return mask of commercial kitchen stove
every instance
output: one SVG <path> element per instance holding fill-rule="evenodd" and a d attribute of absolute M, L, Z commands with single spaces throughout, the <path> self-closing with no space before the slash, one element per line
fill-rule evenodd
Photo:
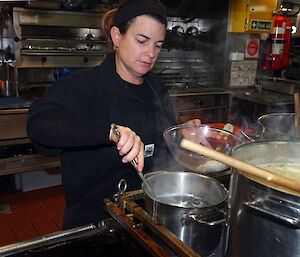
<path fill-rule="evenodd" d="M 198 257 L 199 255 L 180 240 L 165 227 L 151 217 L 143 208 L 143 194 L 142 189 L 125 193 L 121 191 L 115 198 L 115 200 L 105 199 L 105 210 L 113 217 L 102 221 L 96 226 L 91 224 L 73 229 L 60 231 L 50 234 L 18 243 L 0 247 L 0 256 L 16 256 L 37 257 L 41 256 L 45 257 L 89 256 L 122 256 L 126 257 L 135 256 L 141 256 L 145 257 L 150 256 L 191 256 Z M 217 252 L 212 253 L 209 257 L 224 257 Z"/>

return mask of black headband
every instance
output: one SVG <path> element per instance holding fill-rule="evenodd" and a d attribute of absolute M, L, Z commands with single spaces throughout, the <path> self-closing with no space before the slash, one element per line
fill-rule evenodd
<path fill-rule="evenodd" d="M 158 4 L 150 2 L 134 2 L 136 3 L 131 3 L 126 5 L 119 8 L 115 15 L 114 20 L 114 25 L 117 26 L 123 23 L 124 22 L 141 15 L 148 14 L 156 15 L 162 17 L 165 21 L 165 23 L 167 23 L 166 18 L 166 14 L 163 8 Z"/>

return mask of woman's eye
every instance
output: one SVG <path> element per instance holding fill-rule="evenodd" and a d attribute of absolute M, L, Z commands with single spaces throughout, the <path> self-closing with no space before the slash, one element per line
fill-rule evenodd
<path fill-rule="evenodd" d="M 143 44 L 146 42 L 145 40 L 141 40 L 137 39 L 138 43 Z"/>
<path fill-rule="evenodd" d="M 162 48 L 162 44 L 156 44 L 155 46 L 160 49 Z"/>

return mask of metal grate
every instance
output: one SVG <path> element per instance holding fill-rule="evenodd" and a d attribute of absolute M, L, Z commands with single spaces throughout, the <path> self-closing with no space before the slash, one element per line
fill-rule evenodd
<path fill-rule="evenodd" d="M 198 84 L 197 86 L 196 80 L 192 78 L 184 76 L 184 75 L 178 72 L 179 73 L 168 73 L 160 74 L 159 76 L 166 87 L 171 89 L 174 88 L 190 88 L 199 86 Z"/>

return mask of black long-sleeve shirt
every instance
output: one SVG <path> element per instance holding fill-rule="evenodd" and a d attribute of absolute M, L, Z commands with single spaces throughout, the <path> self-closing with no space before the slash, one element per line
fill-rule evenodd
<path fill-rule="evenodd" d="M 157 164 L 165 163 L 170 156 L 167 152 L 162 135 L 163 131 L 170 126 L 175 124 L 175 117 L 167 90 L 156 76 L 150 73 L 144 76 L 145 85 L 136 87 L 122 80 L 116 72 L 115 67 L 114 55 L 109 53 L 101 65 L 94 68 L 86 69 L 72 74 L 68 77 L 55 82 L 43 97 L 37 99 L 31 104 L 27 125 L 28 134 L 38 151 L 47 156 L 61 154 L 61 165 L 63 185 L 66 202 L 66 209 L 64 219 L 64 227 L 67 228 L 97 222 L 105 217 L 102 209 L 104 197 L 112 198 L 117 189 L 117 184 L 121 178 L 125 178 L 129 185 L 129 190 L 139 188 L 141 181 L 130 164 L 122 164 L 114 143 L 108 140 L 110 127 L 112 122 L 129 127 L 140 136 L 145 145 L 155 145 L 154 155 L 145 159 L 145 170 L 152 170 L 161 167 Z"/>

